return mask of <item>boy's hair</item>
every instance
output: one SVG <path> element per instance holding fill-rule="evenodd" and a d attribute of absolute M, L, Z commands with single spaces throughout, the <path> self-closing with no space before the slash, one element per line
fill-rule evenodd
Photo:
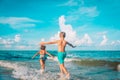
<path fill-rule="evenodd" d="M 66 33 L 64 32 L 60 32 L 60 34 L 63 34 L 64 39 L 66 37 Z"/>
<path fill-rule="evenodd" d="M 41 45 L 40 49 L 43 50 L 45 50 L 46 46 L 42 45 Z"/>

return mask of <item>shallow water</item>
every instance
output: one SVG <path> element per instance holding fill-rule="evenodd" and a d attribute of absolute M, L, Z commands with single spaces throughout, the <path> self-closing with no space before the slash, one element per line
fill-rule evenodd
<path fill-rule="evenodd" d="M 118 51 L 68 51 L 67 53 L 67 57 L 65 60 L 65 65 L 70 73 L 71 73 L 71 80 L 119 80 L 120 78 L 120 72 L 118 68 L 119 65 L 120 67 L 120 52 Z M 58 78 L 59 69 L 58 66 L 57 58 L 53 59 L 55 60 L 49 59 L 46 62 L 46 71 L 45 73 L 41 75 L 39 71 L 40 67 L 39 60 L 39 56 L 37 56 L 33 61 L 31 58 L 34 54 L 37 51 L 0 51 L 0 66 L 3 68 L 0 68 L 3 71 L 7 70 L 10 72 L 7 74 L 3 73 L 5 72 L 0 72 L 1 75 L 3 75 L 3 76 L 0 76 L 0 80 L 6 80 L 4 79 L 4 75 L 9 75 L 5 78 L 7 78 L 11 80 L 15 79 L 16 80 L 22 79 L 25 80 L 60 80 L 60 78 Z M 57 52 L 55 51 L 48 51 L 52 54 L 56 56 L 57 54 Z"/>

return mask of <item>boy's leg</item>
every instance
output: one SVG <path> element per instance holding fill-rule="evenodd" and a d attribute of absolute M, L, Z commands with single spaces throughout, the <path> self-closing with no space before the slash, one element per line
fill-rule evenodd
<path fill-rule="evenodd" d="M 67 70 L 64 65 L 65 64 L 60 64 L 61 67 L 63 71 L 66 75 L 67 78 L 71 77 L 70 76 L 69 72 Z"/>
<path fill-rule="evenodd" d="M 60 68 L 61 72 L 66 74 L 66 77 L 69 77 L 70 76 L 68 71 L 67 70 L 64 65 L 64 60 L 66 56 L 66 53 L 58 53 L 58 59 L 60 64 Z"/>
<path fill-rule="evenodd" d="M 59 72 L 64 73 L 61 66 L 59 64 L 60 70 L 61 71 Z"/>
<path fill-rule="evenodd" d="M 63 73 L 68 74 L 68 72 L 64 65 L 65 64 L 60 64 L 61 70 L 62 68 Z"/>
<path fill-rule="evenodd" d="M 64 73 L 61 66 L 60 65 L 59 63 L 60 73 L 58 75 L 62 77 Z"/>

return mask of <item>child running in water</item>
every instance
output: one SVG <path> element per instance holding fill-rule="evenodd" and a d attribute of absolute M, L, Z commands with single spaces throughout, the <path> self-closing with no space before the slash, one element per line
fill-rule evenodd
<path fill-rule="evenodd" d="M 62 74 L 66 74 L 66 78 L 70 79 L 68 78 L 70 78 L 70 74 L 69 73 L 65 67 L 64 64 L 64 60 L 66 56 L 66 52 L 65 49 L 66 45 L 68 45 L 74 48 L 75 47 L 77 46 L 74 46 L 68 42 L 64 39 L 65 37 L 65 32 L 60 32 L 60 39 L 55 41 L 49 42 L 43 42 L 39 43 L 42 45 L 51 44 L 57 44 L 58 46 L 58 57 L 59 65 L 61 73 Z"/>
<path fill-rule="evenodd" d="M 40 69 L 41 74 L 44 72 L 45 68 L 45 62 L 47 58 L 46 55 L 47 54 L 53 58 L 53 56 L 45 50 L 46 46 L 41 45 L 40 49 L 42 49 L 40 51 L 35 54 L 32 58 L 33 60 L 39 53 L 40 57 L 40 59 L 41 71 Z"/>

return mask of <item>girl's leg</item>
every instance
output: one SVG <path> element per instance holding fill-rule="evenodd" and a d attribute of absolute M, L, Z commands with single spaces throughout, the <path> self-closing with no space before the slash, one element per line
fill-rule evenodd
<path fill-rule="evenodd" d="M 45 61 L 43 59 L 43 69 L 45 69 Z"/>
<path fill-rule="evenodd" d="M 40 60 L 41 69 L 44 69 L 44 65 L 43 60 Z"/>
<path fill-rule="evenodd" d="M 43 73 L 45 68 L 44 61 L 42 60 L 40 60 L 41 68 L 40 73 L 41 71 L 41 75 Z"/>

